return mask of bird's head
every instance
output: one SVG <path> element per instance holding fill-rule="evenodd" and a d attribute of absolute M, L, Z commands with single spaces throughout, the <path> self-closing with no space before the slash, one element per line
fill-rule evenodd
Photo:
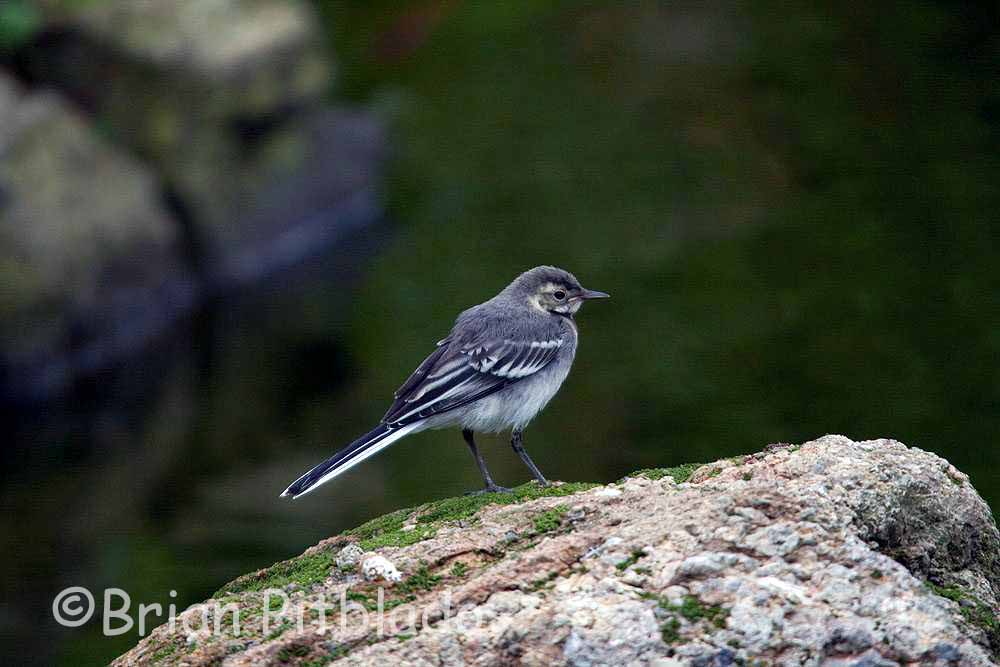
<path fill-rule="evenodd" d="M 567 271 L 551 266 L 538 266 L 520 275 L 508 288 L 516 297 L 526 300 L 530 306 L 543 312 L 571 317 L 577 312 L 585 300 L 597 298 L 607 298 L 610 294 L 582 287 L 576 277 Z"/>

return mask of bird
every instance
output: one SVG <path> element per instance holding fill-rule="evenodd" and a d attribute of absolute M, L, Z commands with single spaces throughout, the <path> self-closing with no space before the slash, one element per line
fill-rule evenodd
<path fill-rule="evenodd" d="M 280 497 L 298 498 L 311 492 L 408 435 L 428 429 L 459 428 L 480 472 L 486 487 L 473 493 L 499 493 L 511 490 L 496 484 L 475 442 L 474 433 L 498 433 L 510 429 L 512 448 L 542 487 L 550 484 L 523 447 L 523 432 L 528 423 L 548 404 L 566 379 L 574 359 L 579 333 L 575 316 L 584 301 L 610 297 L 604 292 L 584 288 L 572 273 L 553 266 L 538 266 L 522 273 L 494 297 L 459 314 L 452 329 L 395 392 L 393 402 L 378 425 L 299 477 L 284 490 Z"/>

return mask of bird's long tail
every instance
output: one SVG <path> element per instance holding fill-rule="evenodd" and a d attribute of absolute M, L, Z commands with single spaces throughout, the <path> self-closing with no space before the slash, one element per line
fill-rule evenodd
<path fill-rule="evenodd" d="M 314 467 L 292 483 L 280 496 L 297 498 L 308 493 L 360 463 L 411 432 L 417 426 L 413 424 L 393 429 L 381 423 L 379 426 L 351 443 L 326 460 Z"/>

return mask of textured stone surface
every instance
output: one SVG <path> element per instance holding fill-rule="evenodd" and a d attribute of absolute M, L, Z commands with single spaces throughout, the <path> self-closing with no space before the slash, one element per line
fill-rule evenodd
<path fill-rule="evenodd" d="M 51 92 L 27 93 L 0 71 L 0 342 L 0 365 L 6 368 L 6 382 L 43 393 L 46 387 L 66 382 L 74 366 L 98 364 L 101 356 L 119 347 L 127 347 L 136 330 L 154 331 L 171 316 L 171 307 L 183 308 L 188 295 L 178 248 L 178 226 L 161 205 L 155 179 L 141 164 L 101 140 L 75 112 Z"/>
<path fill-rule="evenodd" d="M 289 593 L 289 613 L 346 595 L 339 604 L 376 607 L 377 590 L 354 569 L 333 566 L 338 552 L 357 537 L 330 538 L 292 561 L 238 580 L 219 593 L 220 602 L 239 604 L 248 613 L 241 637 L 195 630 L 193 642 L 163 626 L 114 664 L 261 665 L 298 664 L 384 665 L 806 665 L 991 665 L 995 659 L 999 537 L 988 508 L 962 474 L 941 458 L 891 440 L 853 442 L 841 436 L 827 436 L 799 447 L 775 446 L 760 454 L 704 465 L 691 475 L 649 474 L 559 498 L 545 497 L 514 505 L 488 505 L 473 515 L 447 515 L 447 500 L 392 518 L 393 533 L 370 532 L 360 543 L 398 567 L 404 579 L 380 592 L 396 623 L 380 634 L 374 624 L 333 624 L 320 632 L 315 614 L 305 613 L 305 625 L 264 633 L 252 630 L 254 613 L 260 614 L 259 589 L 276 585 Z M 418 622 L 394 634 L 390 628 L 410 612 Z M 184 612 L 191 621 L 217 602 L 213 600 Z"/>

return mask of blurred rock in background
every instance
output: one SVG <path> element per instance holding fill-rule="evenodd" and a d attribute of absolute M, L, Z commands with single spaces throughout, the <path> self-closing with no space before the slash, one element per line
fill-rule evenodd
<path fill-rule="evenodd" d="M 84 118 L 53 92 L 26 92 L 9 76 L 0 71 L 0 326 L 0 354 L 3 383 L 20 394 L 38 398 L 67 385 L 75 370 L 92 370 L 117 352 L 132 345 L 139 329 L 150 335 L 194 301 L 192 277 L 179 256 L 180 227 L 160 201 L 155 174 L 96 134 Z"/>
<path fill-rule="evenodd" d="M 87 187 L 91 200 L 75 204 L 100 220 L 103 207 L 114 207 L 118 215 L 105 223 L 112 227 L 151 217 L 146 209 L 156 209 L 163 220 L 161 236 L 175 241 L 161 250 L 176 264 L 184 259 L 209 293 L 258 279 L 276 269 L 289 266 L 380 217 L 375 188 L 384 143 L 379 125 L 367 114 L 331 108 L 326 101 L 334 66 L 307 5 L 279 0 L 246 2 L 241 0 L 142 2 L 123 0 L 81 3 L 41 2 L 20 3 L 38 23 L 9 59 L 14 70 L 32 87 L 52 87 L 71 98 L 89 120 L 77 120 L 78 134 L 93 134 L 96 128 L 118 153 L 135 155 L 120 168 L 130 173 L 122 180 L 96 169 L 88 170 L 88 158 L 78 160 L 79 170 L 64 168 L 69 178 L 90 178 L 106 187 Z M 33 346 L 33 363 L 21 371 L 22 350 L 7 356 L 8 378 L 2 389 L 18 397 L 47 395 L 71 382 L 75 370 L 89 370 L 121 351 L 104 333 L 112 303 L 97 292 L 72 323 L 97 352 L 84 355 L 56 334 Z M 126 323 L 119 337 L 139 344 L 158 330 L 146 321 L 164 322 L 193 303 L 190 287 L 160 303 L 144 298 L 147 319 Z M 18 202 L 21 190 L 12 190 L 11 210 L 26 210 L 35 224 L 72 243 L 65 227 L 78 224 L 74 217 Z M 109 247 L 97 233 L 91 241 L 137 271 L 164 279 L 166 275 L 138 248 Z M 85 256 L 68 258 L 83 275 L 82 284 L 99 284 L 106 292 L 131 279 L 125 271 L 103 272 L 78 266 Z M 31 292 L 19 291 L 21 328 L 28 331 L 40 328 L 31 315 L 42 308 Z M 54 262 L 60 254 L 29 255 L 28 262 Z M 25 224 L 24 219 L 9 219 L 4 226 L 15 235 Z M 25 173 L 6 157 L 11 172 Z M 129 237 L 143 234 L 141 221 Z M 59 317 L 71 317 L 68 310 L 59 308 Z M 52 187 L 64 186 L 49 174 Z M 143 181 L 141 193 L 130 180 Z M 147 167 L 134 167 L 138 157 Z"/>

